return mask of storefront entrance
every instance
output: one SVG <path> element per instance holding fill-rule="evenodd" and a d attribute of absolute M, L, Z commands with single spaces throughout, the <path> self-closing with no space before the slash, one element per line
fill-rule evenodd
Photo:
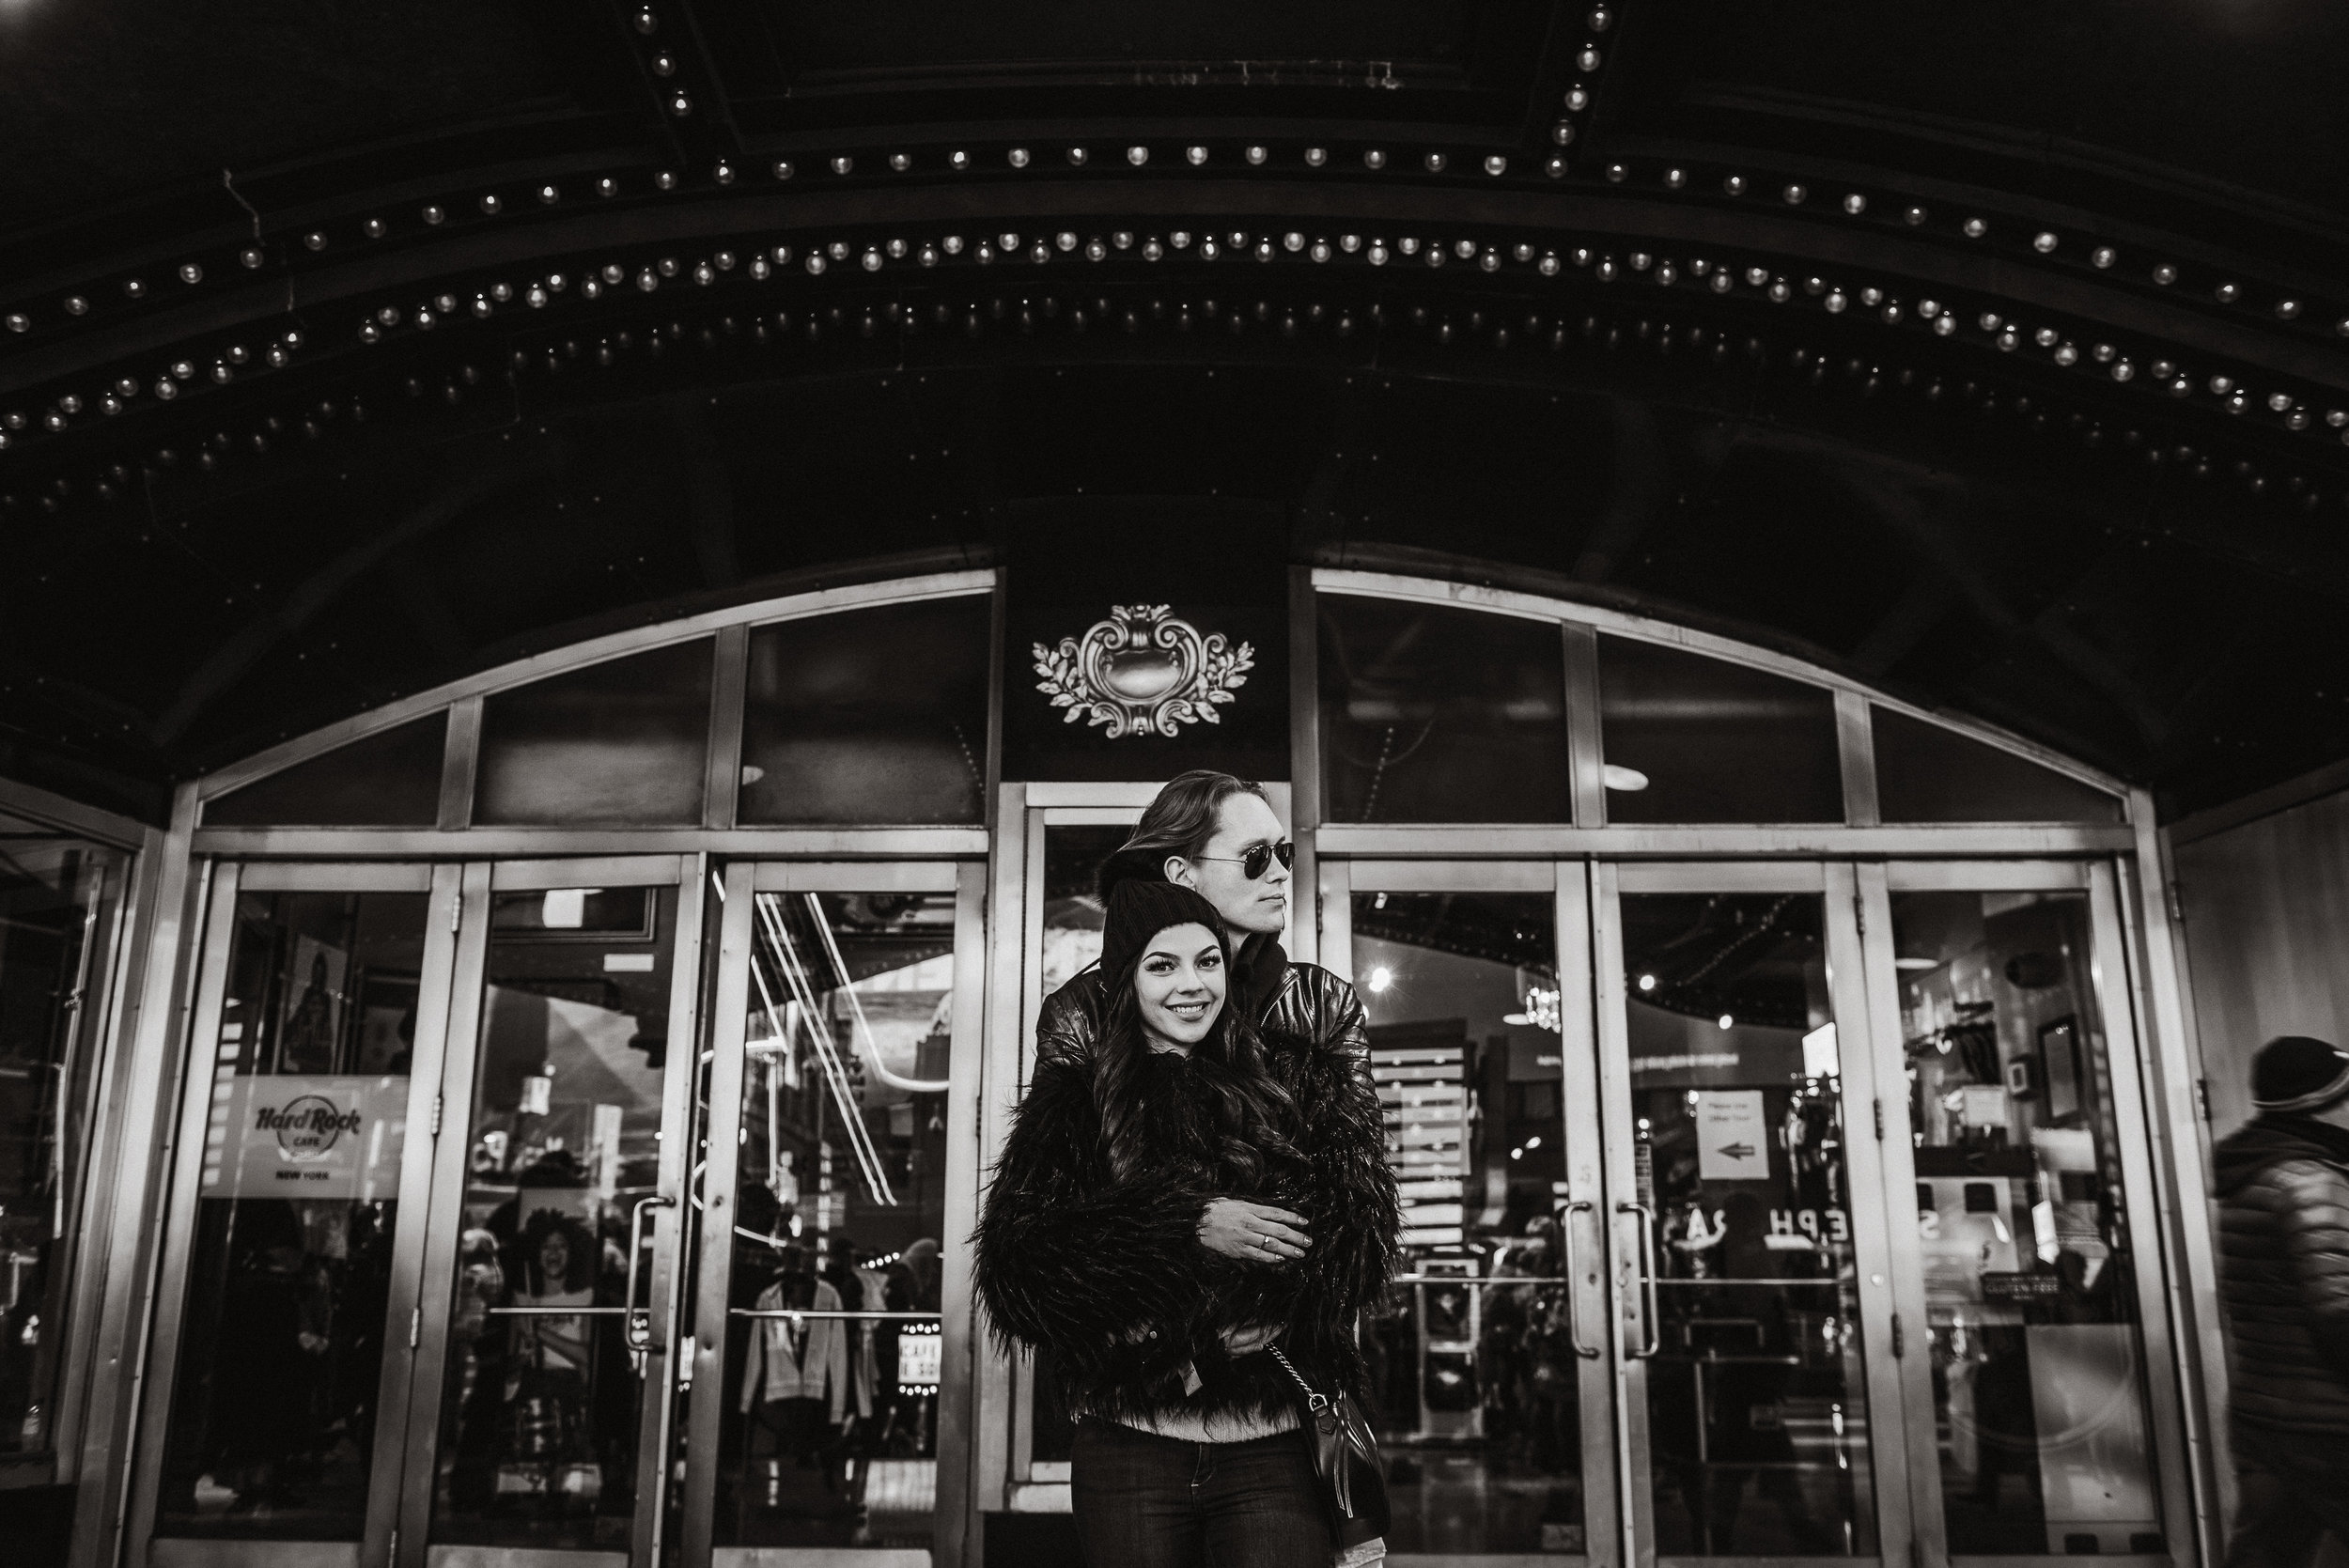
<path fill-rule="evenodd" d="M 210 885 L 159 1311 L 132 1561 L 509 1564 L 825 1560 L 844 1547 L 873 1564 L 928 1563 L 941 1517 L 961 1515 L 959 1478 L 938 1464 L 965 1344 L 941 1333 L 942 1244 L 972 1223 L 980 868 L 943 862 L 759 863 L 673 855 L 452 865 L 217 865 Z"/>
<path fill-rule="evenodd" d="M 1322 961 L 1350 972 L 1364 999 L 1411 1262 L 1373 1337 L 1398 1555 L 1428 1560 L 1909 1560 L 2079 1556 L 2167 1559 L 2185 1482 L 2155 1457 L 2176 1452 L 2165 1343 L 2153 1207 L 2118 905 L 2103 864 L 1607 863 L 1338 861 L 1320 868 Z"/>

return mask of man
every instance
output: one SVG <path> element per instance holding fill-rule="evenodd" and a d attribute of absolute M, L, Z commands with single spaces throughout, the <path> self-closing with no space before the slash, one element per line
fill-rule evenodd
<path fill-rule="evenodd" d="M 2242 1499 L 2227 1568 L 2307 1568 L 2326 1529 L 2349 1545 L 2349 1055 L 2322 1040 L 2288 1035 L 2268 1042 L 2256 1056 L 2251 1078 L 2257 1118 L 2217 1146 L 2215 1163 L 2221 1215 L 2223 1292 L 2233 1337 L 2232 1425 Z"/>

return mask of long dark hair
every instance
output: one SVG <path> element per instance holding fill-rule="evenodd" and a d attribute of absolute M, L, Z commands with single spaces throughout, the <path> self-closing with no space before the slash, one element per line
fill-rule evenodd
<path fill-rule="evenodd" d="M 1190 1054 L 1210 1105 L 1212 1149 L 1204 1151 L 1216 1167 L 1217 1177 L 1243 1193 L 1268 1191 L 1300 1169 L 1305 1159 L 1298 1145 L 1301 1118 L 1296 1100 L 1271 1069 L 1265 1050 L 1237 997 L 1228 994 L 1215 1025 Z M 1102 1156 L 1113 1180 L 1123 1181 L 1151 1175 L 1140 1129 L 1149 1110 L 1141 1101 L 1151 1049 L 1143 1027 L 1135 985 L 1139 960 L 1109 983 L 1094 1081 L 1094 1095 L 1099 1120 Z"/>
<path fill-rule="evenodd" d="M 1223 802 L 1241 793 L 1268 800 L 1263 784 L 1217 770 L 1197 769 L 1179 774 L 1161 788 L 1139 821 L 1132 835 L 1102 866 L 1098 890 L 1104 901 L 1115 882 L 1133 876 L 1163 880 L 1165 860 L 1172 855 L 1192 860 L 1204 851 L 1216 831 Z"/>

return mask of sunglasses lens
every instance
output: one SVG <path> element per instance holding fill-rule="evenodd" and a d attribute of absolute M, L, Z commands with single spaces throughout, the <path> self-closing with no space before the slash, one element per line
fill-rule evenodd
<path fill-rule="evenodd" d="M 1291 867 L 1293 861 L 1293 844 L 1284 841 L 1277 845 L 1268 846 L 1261 844 L 1251 846 L 1246 852 L 1241 862 L 1244 874 L 1250 880 L 1259 879 L 1266 875 L 1273 859 L 1277 857 L 1283 869 Z"/>

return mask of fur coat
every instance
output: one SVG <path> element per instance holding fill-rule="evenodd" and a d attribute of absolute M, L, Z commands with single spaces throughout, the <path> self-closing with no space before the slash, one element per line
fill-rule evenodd
<path fill-rule="evenodd" d="M 1016 1342 L 1049 1353 L 1073 1407 L 1110 1420 L 1172 1415 L 1272 1416 L 1292 1406 L 1297 1389 L 1269 1355 L 1226 1356 L 1223 1331 L 1270 1323 L 1283 1329 L 1277 1343 L 1317 1389 L 1364 1400 L 1368 1381 L 1355 1324 L 1381 1295 L 1397 1259 L 1398 1198 L 1386 1157 L 1381 1111 L 1361 1056 L 1346 1048 L 1276 1035 L 1265 1045 L 1271 1067 L 1299 1103 L 1302 1165 L 1270 1175 L 1258 1191 L 1237 1190 L 1215 1155 L 1209 1077 L 1227 1069 L 1203 1058 L 1153 1054 L 1140 1087 L 1143 1178 L 1113 1181 L 1101 1152 L 1090 1056 L 1040 1062 L 986 1196 L 975 1251 L 976 1284 L 999 1343 Z M 1195 1234 L 1206 1203 L 1221 1195 L 1277 1204 L 1304 1215 L 1312 1242 L 1304 1258 L 1287 1263 L 1236 1262 L 1206 1250 Z M 1200 1386 L 1187 1396 L 1185 1374 L 1195 1368 Z"/>

